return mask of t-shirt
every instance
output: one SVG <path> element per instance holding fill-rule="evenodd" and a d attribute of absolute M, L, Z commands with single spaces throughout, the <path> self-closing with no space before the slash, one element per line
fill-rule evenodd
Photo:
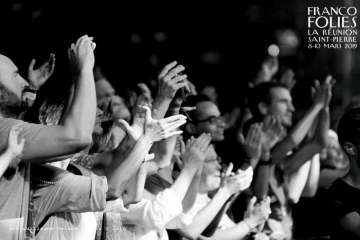
<path fill-rule="evenodd" d="M 331 226 L 328 227 L 332 230 L 332 239 L 337 240 L 344 239 L 348 240 L 357 239 L 350 236 L 344 231 L 340 228 L 340 222 L 343 217 L 352 212 L 360 213 L 360 189 L 353 187 L 348 184 L 341 178 L 333 183 L 326 191 L 326 195 L 328 200 L 327 206 L 329 207 L 328 214 L 331 218 Z"/>
<path fill-rule="evenodd" d="M 2 239 L 16 240 L 31 239 L 33 238 L 33 232 L 29 230 L 31 226 L 28 226 L 31 221 L 27 219 L 31 219 L 31 215 L 28 215 L 28 210 L 31 209 L 30 204 L 30 165 L 20 163 L 18 168 L 15 172 L 7 170 L 0 179 L 0 187 L 1 191 L 0 198 L 0 231 Z M 10 128 L 18 123 L 22 123 L 22 127 L 23 129 L 21 133 L 22 137 L 26 139 L 24 151 L 28 148 L 33 139 L 36 138 L 42 127 L 41 125 L 31 124 L 19 120 L 8 118 L 0 118 L 0 153 L 3 153 L 7 149 L 8 136 Z"/>
<path fill-rule="evenodd" d="M 77 176 L 67 171 L 50 165 L 45 164 L 40 166 L 34 165 L 32 168 L 32 175 L 35 221 L 36 227 L 38 227 L 45 217 L 56 212 L 56 215 L 51 215 L 37 235 L 37 239 L 80 239 L 79 236 L 83 236 L 82 231 L 81 225 L 84 219 L 81 214 L 75 214 L 78 213 L 103 211 L 106 204 L 106 193 L 108 189 L 106 178 L 97 176 L 92 173 L 90 177 L 84 176 Z M 95 227 L 93 233 L 93 238 L 95 237 L 96 221 L 93 213 L 91 212 L 92 222 Z M 56 229 L 48 230 L 45 228 L 53 228 L 60 225 L 60 230 Z M 71 230 L 65 230 L 61 228 L 66 228 Z M 65 214 L 60 212 L 70 212 Z"/>

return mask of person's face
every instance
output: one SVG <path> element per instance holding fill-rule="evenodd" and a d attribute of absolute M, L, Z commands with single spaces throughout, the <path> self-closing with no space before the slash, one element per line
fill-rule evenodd
<path fill-rule="evenodd" d="M 208 192 L 216 189 L 220 187 L 221 179 L 221 166 L 217 159 L 218 159 L 218 157 L 213 147 L 214 146 L 210 146 L 210 150 L 204 162 L 200 181 L 199 190 L 203 192 Z"/>
<path fill-rule="evenodd" d="M 5 106 L 13 107 L 17 107 L 21 106 L 26 107 L 25 102 L 23 98 L 24 89 L 30 85 L 20 76 L 17 68 L 13 62 L 8 58 L 0 54 L 0 84 L 2 85 L 0 95 L 1 103 Z"/>
<path fill-rule="evenodd" d="M 97 103 L 100 107 L 101 106 L 106 103 L 108 103 L 115 94 L 115 91 L 111 84 L 105 79 L 101 79 L 95 82 L 96 89 Z"/>
<path fill-rule="evenodd" d="M 131 115 L 129 110 L 125 104 L 124 99 L 121 97 L 117 95 L 112 96 L 111 109 L 112 114 L 111 118 L 115 120 L 119 119 L 123 119 L 127 121 L 130 121 Z"/>
<path fill-rule="evenodd" d="M 292 98 L 289 91 L 286 89 L 282 87 L 277 87 L 270 89 L 271 101 L 270 105 L 267 108 L 267 113 L 268 115 L 272 115 L 279 116 L 282 124 L 285 127 L 290 127 L 292 124 L 292 120 L 293 112 L 295 111 L 294 107 L 292 103 Z"/>
<path fill-rule="evenodd" d="M 219 110 L 218 107 L 212 102 L 209 101 L 205 102 L 201 102 L 196 105 L 196 114 L 195 112 L 196 119 L 194 119 L 194 123 L 196 131 L 196 134 L 199 135 L 203 133 L 210 133 L 212 138 L 212 142 L 216 142 L 223 141 L 224 139 L 224 130 L 225 124 L 223 120 L 221 119 L 221 115 Z"/>

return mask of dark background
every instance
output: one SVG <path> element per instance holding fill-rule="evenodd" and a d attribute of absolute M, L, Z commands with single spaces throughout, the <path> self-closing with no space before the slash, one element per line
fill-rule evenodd
<path fill-rule="evenodd" d="M 240 1 L 236 3 L 220 2 L 210 4 L 206 2 L 158 2 L 154 3 L 109 1 L 18 1 L 0 1 L 0 53 L 9 56 L 19 68 L 23 76 L 27 77 L 27 68 L 32 58 L 36 58 L 38 64 L 44 62 L 50 53 L 56 53 L 56 63 L 55 74 L 51 81 L 59 83 L 68 81 L 63 73 L 67 66 L 67 49 L 71 43 L 84 34 L 92 35 L 97 44 L 96 55 L 96 64 L 100 66 L 119 94 L 124 94 L 126 89 L 140 82 L 147 82 L 151 79 L 156 79 L 157 72 L 166 64 L 174 60 L 184 65 L 189 78 L 200 89 L 207 84 L 215 85 L 220 95 L 221 110 L 226 111 L 232 106 L 240 104 L 247 91 L 247 82 L 253 78 L 265 56 L 267 47 L 273 43 L 279 43 L 278 31 L 290 30 L 296 34 L 299 43 L 292 54 L 279 57 L 281 67 L 278 76 L 288 67 L 293 68 L 296 74 L 297 84 L 293 92 L 295 106 L 299 109 L 305 109 L 310 103 L 310 86 L 316 78 L 323 80 L 327 74 L 332 74 L 337 80 L 332 105 L 342 107 L 349 102 L 351 95 L 359 94 L 359 72 L 356 67 L 358 60 L 358 50 L 307 49 L 307 6 L 351 6 L 360 7 L 359 1 L 343 0 L 330 1 L 326 0 L 309 1 L 293 0 Z"/>

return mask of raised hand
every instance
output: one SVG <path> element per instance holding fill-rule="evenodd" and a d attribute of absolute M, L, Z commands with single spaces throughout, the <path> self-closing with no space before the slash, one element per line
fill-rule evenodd
<path fill-rule="evenodd" d="M 182 163 L 184 169 L 186 167 L 191 168 L 199 168 L 203 163 L 206 157 L 208 152 L 212 146 L 211 144 L 210 146 L 211 139 L 211 135 L 207 133 L 203 133 L 196 139 L 192 138 L 188 140 L 186 145 L 185 147 L 185 151 L 182 155 Z"/>
<path fill-rule="evenodd" d="M 264 223 L 268 218 L 271 212 L 270 203 L 270 197 L 267 197 L 266 200 L 262 200 L 261 202 L 257 203 L 256 202 L 256 197 L 253 197 L 250 201 L 248 205 L 247 211 L 245 212 L 245 216 L 244 220 L 249 226 L 252 229 Z"/>
<path fill-rule="evenodd" d="M 186 123 L 186 117 L 183 115 L 177 115 L 169 117 L 164 119 L 156 120 L 151 117 L 151 111 L 149 107 L 145 106 L 140 106 L 139 109 L 144 111 L 138 113 L 134 116 L 134 120 L 132 126 L 131 126 L 125 121 L 121 119 L 118 122 L 119 127 L 123 128 L 134 140 L 138 140 L 142 134 L 146 138 L 152 142 L 157 142 L 170 137 L 178 135 L 182 133 L 182 131 L 173 131 L 182 125 Z"/>
<path fill-rule="evenodd" d="M 240 191 L 244 191 L 245 190 L 250 186 L 253 179 L 253 169 L 250 165 L 245 171 L 240 169 L 238 170 L 234 176 L 239 178 L 239 179 L 241 183 Z"/>
<path fill-rule="evenodd" d="M 68 55 L 72 72 L 76 74 L 80 72 L 85 69 L 93 71 L 92 70 L 94 66 L 95 62 L 95 58 L 93 52 L 96 46 L 94 42 L 92 41 L 94 37 L 88 37 L 86 34 L 78 39 L 76 43 L 72 43 L 70 48 L 68 50 Z"/>
<path fill-rule="evenodd" d="M 239 136 L 239 141 L 242 145 L 246 155 L 248 158 L 253 159 L 259 160 L 261 155 L 261 142 L 262 134 L 261 127 L 262 129 L 262 124 L 260 124 L 256 123 L 251 125 L 247 135 L 246 140 L 241 132 Z"/>
<path fill-rule="evenodd" d="M 149 103 L 151 104 L 153 101 L 150 89 L 148 87 L 145 83 L 139 83 L 138 86 L 139 87 L 141 91 L 141 95 L 144 96 L 145 100 Z"/>
<path fill-rule="evenodd" d="M 234 194 L 244 190 L 249 187 L 252 180 L 252 177 L 251 170 L 245 173 L 244 171 L 239 171 L 235 174 L 232 173 L 233 165 L 234 164 L 230 163 L 226 171 L 226 173 L 222 180 L 221 187 L 223 189 L 227 192 L 230 196 Z"/>
<path fill-rule="evenodd" d="M 283 74 L 280 79 L 279 82 L 287 86 L 288 90 L 291 91 L 295 85 L 296 84 L 295 73 L 291 70 L 293 69 L 287 69 Z"/>
<path fill-rule="evenodd" d="M 282 126 L 281 121 L 279 117 L 271 116 L 266 116 L 263 122 L 262 129 L 263 132 L 262 137 L 262 151 L 270 151 L 275 145 L 277 143 L 282 139 L 285 133 L 284 129 Z"/>
<path fill-rule="evenodd" d="M 54 71 L 55 65 L 55 56 L 54 54 L 50 54 L 49 59 L 41 66 L 38 69 L 34 69 L 35 61 L 37 60 L 33 59 L 32 60 L 28 69 L 28 76 L 30 87 L 31 89 L 35 90 L 39 90 L 40 87 L 50 78 Z"/>
<path fill-rule="evenodd" d="M 323 107 L 327 107 L 329 105 L 331 98 L 331 90 L 336 81 L 337 80 L 333 79 L 331 75 L 328 75 L 325 80 L 321 85 L 318 80 L 315 80 L 315 87 L 312 87 L 313 99 L 314 104 L 318 105 L 323 108 Z"/>
<path fill-rule="evenodd" d="M 22 129 L 21 124 L 17 124 L 10 129 L 8 139 L 8 147 L 6 151 L 6 153 L 8 153 L 12 160 L 11 164 L 8 165 L 12 168 L 16 166 L 19 162 L 21 160 L 23 148 L 24 148 L 25 140 L 24 138 L 21 138 L 19 142 L 18 140 L 20 132 L 21 134 Z"/>
<path fill-rule="evenodd" d="M 176 66 L 177 62 L 175 61 L 165 66 L 161 72 L 158 77 L 158 81 L 159 85 L 158 89 L 157 98 L 170 101 L 173 99 L 178 89 L 182 88 L 187 86 L 187 82 L 183 80 L 187 79 L 187 75 L 180 75 L 178 74 L 185 70 L 185 67 L 181 65 Z"/>

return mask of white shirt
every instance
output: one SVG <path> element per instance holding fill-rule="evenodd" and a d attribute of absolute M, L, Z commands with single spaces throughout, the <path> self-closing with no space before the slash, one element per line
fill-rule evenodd
<path fill-rule="evenodd" d="M 140 239 L 142 240 L 146 239 L 161 240 L 169 240 L 166 228 L 171 229 L 176 229 L 185 227 L 191 224 L 193 217 L 197 214 L 194 208 L 185 213 L 182 212 L 182 204 L 176 193 L 170 189 L 166 189 L 161 192 L 153 199 L 147 199 L 143 198 L 139 203 L 130 205 L 128 211 L 129 212 L 121 212 L 121 218 L 124 226 L 123 233 L 124 239 L 136 240 Z"/>

